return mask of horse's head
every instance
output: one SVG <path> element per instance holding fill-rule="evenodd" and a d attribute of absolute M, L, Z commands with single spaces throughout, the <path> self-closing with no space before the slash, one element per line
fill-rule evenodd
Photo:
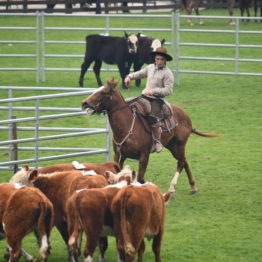
<path fill-rule="evenodd" d="M 87 114 L 95 114 L 95 113 L 99 114 L 103 112 L 105 110 L 109 110 L 109 103 L 111 102 L 113 94 L 115 93 L 118 82 L 114 80 L 114 77 L 113 77 L 107 81 L 106 85 L 102 86 L 95 91 L 94 93 L 87 98 L 82 101 L 82 109 L 86 111 Z"/>
<path fill-rule="evenodd" d="M 128 52 L 131 54 L 135 54 L 137 53 L 139 37 L 140 37 L 140 33 L 136 34 L 132 34 L 128 35 L 125 31 L 125 37 L 127 42 Z"/>

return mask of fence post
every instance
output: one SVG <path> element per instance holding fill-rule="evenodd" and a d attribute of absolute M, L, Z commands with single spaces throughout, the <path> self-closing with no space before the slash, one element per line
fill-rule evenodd
<path fill-rule="evenodd" d="M 239 30 L 240 28 L 239 23 L 239 19 L 236 19 L 236 42 L 235 57 L 235 73 L 239 73 Z"/>
<path fill-rule="evenodd" d="M 176 20 L 176 37 L 177 35 L 176 40 L 176 84 L 179 85 L 180 81 L 180 77 L 179 73 L 180 67 L 180 49 L 179 45 L 180 41 L 180 21 L 179 12 L 176 12 L 175 16 Z"/>
<path fill-rule="evenodd" d="M 13 104 L 14 103 L 10 102 L 8 104 L 8 119 L 11 119 L 12 118 L 13 110 Z M 8 154 L 9 158 L 9 161 L 12 161 L 12 151 L 13 147 L 11 143 L 9 146 L 9 150 Z M 8 130 L 9 136 L 9 140 L 12 140 L 12 124 L 9 124 L 9 128 Z M 8 89 L 8 98 L 12 98 L 13 96 L 13 94 L 12 89 Z M 9 168 L 11 169 L 12 167 L 10 164 Z"/>
<path fill-rule="evenodd" d="M 42 37 L 42 41 L 41 39 L 42 45 L 41 44 L 42 48 L 42 69 L 41 67 L 42 71 L 42 82 L 45 82 L 45 43 L 44 45 L 45 38 L 45 34 L 44 30 L 45 26 L 45 17 L 44 12 L 41 12 L 41 25 Z"/>
<path fill-rule="evenodd" d="M 12 144 L 12 159 L 13 161 L 17 161 L 18 159 L 18 154 L 17 143 L 13 143 L 15 144 Z M 12 125 L 12 140 L 17 140 L 17 124 L 15 123 L 10 124 Z M 13 171 L 15 174 L 18 170 L 18 164 L 14 164 L 13 169 Z M 16 116 L 12 116 L 11 119 L 16 119 Z"/>
<path fill-rule="evenodd" d="M 38 168 L 39 156 L 39 120 L 40 112 L 39 114 L 40 101 L 38 98 L 35 103 L 35 118 L 36 116 L 35 125 L 35 166 L 36 170 Z"/>
<path fill-rule="evenodd" d="M 175 32 L 175 14 L 176 13 L 172 12 L 172 15 L 171 20 L 172 18 L 171 24 L 172 30 L 171 34 L 172 44 L 172 55 L 173 57 L 172 66 L 174 74 L 175 74 L 175 45 L 174 47 L 175 43 L 175 34 L 174 36 Z"/>
<path fill-rule="evenodd" d="M 39 36 L 39 12 L 37 12 L 36 15 L 36 82 L 39 83 L 39 76 L 40 72 L 39 67 L 40 69 L 39 60 L 39 48 L 40 50 L 39 41 L 40 37 Z"/>

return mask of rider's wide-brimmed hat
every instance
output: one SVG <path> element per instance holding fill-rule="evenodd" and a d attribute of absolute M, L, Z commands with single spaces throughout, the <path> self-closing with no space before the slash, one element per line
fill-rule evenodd
<path fill-rule="evenodd" d="M 171 61 L 173 60 L 172 56 L 171 56 L 167 53 L 167 49 L 163 47 L 158 47 L 156 50 L 156 51 L 151 52 L 151 56 L 155 57 L 157 55 L 163 56 L 165 57 L 167 61 Z"/>

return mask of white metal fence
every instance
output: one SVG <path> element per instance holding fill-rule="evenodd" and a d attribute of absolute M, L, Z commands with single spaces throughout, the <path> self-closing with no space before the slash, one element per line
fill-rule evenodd
<path fill-rule="evenodd" d="M 0 44 L 35 44 L 36 54 L 0 54 L 0 57 L 15 57 L 19 58 L 28 57 L 33 57 L 36 61 L 36 65 L 34 68 L 0 67 L 0 71 L 36 71 L 36 80 L 46 81 L 46 71 L 80 71 L 80 66 L 77 68 L 50 67 L 46 66 L 46 58 L 55 58 L 59 63 L 59 59 L 70 58 L 83 58 L 85 54 L 51 54 L 46 51 L 48 44 L 54 44 L 60 46 L 62 50 L 64 45 L 74 45 L 76 44 L 85 45 L 85 41 L 68 41 L 46 40 L 46 36 L 50 31 L 55 32 L 68 31 L 93 31 L 108 34 L 118 31 L 130 31 L 146 33 L 151 32 L 166 32 L 167 40 L 164 44 L 171 45 L 171 53 L 175 59 L 171 67 L 176 74 L 176 82 L 179 83 L 180 74 L 200 74 L 239 75 L 262 76 L 262 72 L 240 72 L 240 63 L 247 62 L 258 63 L 262 63 L 262 57 L 251 59 L 239 56 L 239 51 L 244 48 L 249 50 L 261 48 L 262 45 L 252 44 L 241 44 L 240 35 L 252 35 L 257 34 L 262 35 L 262 30 L 251 31 L 242 29 L 244 23 L 240 23 L 242 19 L 257 20 L 261 20 L 261 17 L 233 17 L 237 24 L 229 30 L 220 30 L 216 29 L 212 30 L 188 28 L 181 27 L 181 20 L 190 18 L 194 19 L 215 20 L 230 20 L 232 17 L 228 16 L 195 16 L 181 15 L 178 13 L 173 13 L 170 15 L 129 15 L 113 14 L 99 15 L 99 17 L 105 19 L 104 26 L 100 27 L 91 26 L 87 27 L 69 27 L 47 26 L 45 19 L 49 17 L 78 17 L 88 18 L 89 24 L 92 25 L 92 19 L 96 19 L 98 15 L 68 14 L 48 14 L 43 12 L 34 14 L 0 14 L 4 16 L 11 16 L 16 15 L 21 16 L 36 16 L 36 21 L 34 26 L 22 27 L 0 27 L 0 30 L 34 30 L 36 35 L 35 40 L 0 40 Z M 170 27 L 166 28 L 143 28 L 111 27 L 111 20 L 121 18 L 131 18 L 138 19 L 158 19 L 170 21 Z M 235 63 L 235 71 L 226 71 L 206 70 L 183 69 L 181 62 L 186 60 L 191 61 L 230 61 Z M 181 34 L 193 34 L 209 33 L 216 34 L 229 34 L 234 35 L 235 41 L 232 43 L 207 43 L 181 42 Z M 232 57 L 215 57 L 185 56 L 181 55 L 183 47 L 206 47 L 235 49 L 232 53 Z M 102 68 L 101 71 L 117 71 L 116 67 L 112 68 L 108 67 Z"/>
<path fill-rule="evenodd" d="M 75 15 L 55 14 L 51 14 L 41 13 L 42 25 L 41 32 L 42 30 L 42 66 L 41 64 L 42 72 L 42 81 L 46 80 L 45 71 L 80 71 L 80 67 L 78 68 L 53 68 L 47 67 L 45 62 L 47 58 L 83 58 L 84 54 L 75 55 L 69 54 L 63 54 L 59 55 L 55 54 L 50 54 L 46 53 L 46 46 L 49 44 L 55 44 L 59 45 L 72 44 L 74 45 L 77 44 L 85 45 L 85 41 L 68 41 L 46 40 L 46 34 L 50 31 L 56 32 L 63 31 L 93 31 L 101 33 L 107 35 L 113 35 L 112 32 L 119 31 L 123 33 L 124 31 L 147 34 L 149 32 L 166 32 L 167 35 L 165 45 L 172 45 L 172 53 L 174 56 L 174 34 L 175 30 L 174 19 L 174 14 L 170 15 L 123 15 L 119 14 L 103 15 L 98 15 L 105 19 L 104 27 L 96 27 L 92 26 L 88 27 L 68 27 L 46 26 L 45 18 L 50 17 L 78 17 L 89 18 L 89 25 L 95 25 L 95 20 L 98 16 L 96 15 L 88 15 L 88 16 L 81 14 Z M 122 18 L 126 19 L 131 17 L 134 19 L 143 19 L 147 20 L 152 19 L 170 20 L 171 27 L 167 28 L 143 28 L 139 27 L 135 28 L 127 27 L 111 27 L 111 19 L 118 19 Z M 118 71 L 117 69 L 112 68 L 108 65 L 106 68 L 102 68 L 101 71 Z M 92 18 L 94 21 L 92 24 Z"/>
<path fill-rule="evenodd" d="M 258 64 L 262 62 L 262 56 L 255 59 L 240 57 L 240 50 L 244 48 L 250 50 L 250 53 L 252 53 L 252 49 L 261 49 L 262 45 L 252 44 L 252 39 L 250 44 L 242 44 L 240 39 L 240 35 L 248 35 L 250 36 L 256 34 L 262 38 L 262 31 L 259 25 L 262 19 L 262 18 L 252 17 L 233 17 L 235 24 L 231 30 L 222 30 L 214 29 L 214 30 L 187 28 L 181 28 L 181 19 L 189 19 L 187 18 L 195 19 L 210 20 L 208 19 L 227 20 L 233 19 L 229 16 L 192 16 L 176 14 L 175 18 L 176 20 L 176 71 L 176 81 L 179 85 L 179 80 L 180 74 L 202 74 L 225 75 L 259 76 L 262 76 L 261 64 L 257 67 L 260 68 L 260 72 L 255 73 L 253 72 L 240 72 L 241 66 L 241 62 L 249 62 Z M 202 70 L 202 71 L 190 69 L 186 70 L 182 68 L 181 63 L 183 60 L 194 61 L 215 61 L 219 62 L 224 61 L 230 61 L 235 63 L 234 71 L 216 71 L 211 68 L 208 70 Z M 204 33 L 221 34 L 230 34 L 234 35 L 234 42 L 230 43 L 216 43 L 212 42 L 208 43 L 182 42 L 181 39 L 181 33 L 198 34 Z M 182 56 L 181 53 L 183 47 L 190 47 L 219 48 L 227 48 L 233 49 L 231 57 L 217 57 L 207 56 L 203 57 L 191 56 Z M 259 30 L 254 31 L 241 29 L 246 25 L 240 21 L 250 19 L 251 21 L 258 20 L 257 24 Z M 210 37 L 210 41 L 213 41 L 212 37 Z M 208 51 L 204 53 L 208 54 Z M 225 23 L 228 21 L 224 21 Z"/>
<path fill-rule="evenodd" d="M 70 58 L 75 59 L 84 58 L 84 53 L 78 54 L 52 54 L 47 52 L 48 45 L 53 44 L 58 45 L 62 51 L 64 45 L 85 45 L 85 41 L 72 41 L 74 40 L 66 41 L 51 40 L 49 36 L 47 41 L 47 36 L 49 32 L 58 33 L 62 31 L 69 32 L 81 31 L 86 32 L 96 32 L 109 35 L 113 32 L 121 32 L 123 35 L 123 31 L 147 34 L 151 32 L 166 32 L 165 45 L 171 45 L 173 57 L 175 48 L 174 42 L 175 34 L 174 14 L 168 15 L 135 15 L 107 14 L 96 15 L 88 14 L 90 15 L 78 14 L 53 14 L 41 12 L 36 14 L 23 14 L 23 16 L 29 16 L 36 15 L 36 27 L 18 27 L 12 28 L 17 30 L 32 29 L 36 30 L 36 38 L 37 52 L 36 68 L 30 70 L 36 70 L 37 74 L 37 81 L 46 81 L 46 72 L 51 71 L 76 72 L 80 72 L 80 64 L 78 68 L 66 68 L 57 66 L 55 67 L 48 67 L 46 61 L 47 58 L 55 58 L 58 66 L 60 61 L 65 58 Z M 170 27 L 152 28 L 140 28 L 142 27 L 132 28 L 127 26 L 123 27 L 113 27 L 110 20 L 122 18 L 131 18 L 136 19 L 157 20 L 162 21 L 166 20 L 169 21 Z M 48 26 L 46 21 L 49 17 L 56 17 L 61 18 L 65 17 L 70 18 L 83 18 L 83 24 L 86 24 L 86 19 L 88 18 L 88 24 L 91 26 L 85 27 L 76 27 Z M 4 70 L 8 71 L 24 71 L 30 69 L 22 68 L 4 68 L 0 67 L 0 71 Z M 96 27 L 96 22 L 97 17 L 104 18 L 104 26 Z M 106 66 L 108 67 L 101 68 L 101 71 L 118 71 L 115 67 Z M 0 44 L 4 44 L 8 43 L 17 44 L 21 41 L 0 40 Z M 21 13 L 13 14 L 4 13 L 0 15 L 11 16 L 21 16 Z M 2 57 L 21 56 L 18 54 L 12 55 L 4 54 L 0 54 L 0 58 Z M 0 30 L 8 30 L 10 27 L 1 26 Z M 33 42 L 23 40 L 23 43 L 30 44 Z M 129 23 L 122 23 L 127 25 Z M 174 62 L 172 66 L 174 69 Z"/>
<path fill-rule="evenodd" d="M 0 163 L 0 170 L 3 169 L 12 170 L 17 164 L 34 163 L 34 168 L 38 167 L 40 161 L 44 161 L 95 154 L 106 154 L 106 160 L 110 160 L 110 143 L 109 124 L 106 119 L 105 128 L 74 128 L 44 127 L 40 125 L 42 120 L 74 117 L 79 116 L 84 114 L 80 108 L 45 107 L 41 106 L 42 100 L 50 99 L 50 104 L 55 104 L 57 98 L 77 96 L 91 94 L 95 89 L 82 89 L 78 88 L 26 87 L 0 87 L 1 91 L 6 90 L 8 93 L 8 98 L 4 99 L 0 99 L 0 110 L 6 110 L 6 120 L 0 120 L 0 130 L 7 131 L 9 140 L 0 141 L 0 150 L 8 152 L 9 156 L 8 161 Z M 105 148 L 79 148 L 75 147 L 71 148 L 62 147 L 40 147 L 38 142 L 49 140 L 72 137 L 86 136 L 96 134 L 105 134 Z M 62 93 L 34 96 L 30 96 L 14 98 L 13 93 L 14 90 L 25 90 L 29 92 L 33 90 L 42 91 L 58 91 Z M 33 131 L 35 136 L 28 138 L 14 139 L 14 124 L 19 123 L 26 123 L 30 121 L 34 123 L 34 126 L 21 126 L 16 128 L 17 131 Z M 18 151 L 34 151 L 34 157 L 29 159 L 15 159 L 14 154 L 16 146 Z M 31 117 L 27 117 L 14 119 L 12 117 L 17 110 L 22 111 L 35 111 L 35 115 Z M 40 151 L 47 151 L 54 152 L 61 151 L 74 153 L 70 153 L 59 155 L 53 155 L 42 157 L 38 156 Z M 15 106 L 15 103 L 23 101 L 34 101 L 35 106 Z M 58 132 L 64 132 L 61 134 L 43 136 L 39 135 L 41 131 Z M 34 146 L 30 146 L 24 147 L 19 144 L 33 142 Z M 57 113 L 41 115 L 45 111 L 53 111 Z"/>

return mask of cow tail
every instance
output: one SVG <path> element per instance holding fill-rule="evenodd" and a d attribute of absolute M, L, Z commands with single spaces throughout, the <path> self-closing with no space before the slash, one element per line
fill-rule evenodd
<path fill-rule="evenodd" d="M 122 236 L 123 238 L 123 242 L 125 251 L 128 255 L 133 256 L 135 255 L 135 249 L 133 245 L 131 243 L 128 232 L 127 231 L 127 221 L 126 217 L 127 205 L 128 200 L 131 195 L 131 194 L 126 191 L 128 190 L 125 190 L 123 195 L 121 199 L 120 210 L 120 214 L 121 220 L 120 220 Z"/>
<path fill-rule="evenodd" d="M 78 201 L 68 201 L 67 211 L 68 217 L 67 215 L 68 225 L 68 230 L 69 236 L 68 245 L 71 247 L 77 245 L 77 241 L 79 233 L 79 223 L 78 218 L 80 219 L 78 203 Z M 76 198 L 73 199 L 76 200 Z"/>
<path fill-rule="evenodd" d="M 73 196 L 73 201 L 69 200 L 68 202 L 67 209 L 67 213 L 68 229 L 69 237 L 68 244 L 70 252 L 74 257 L 78 256 L 80 251 L 79 248 L 79 237 L 81 237 L 80 232 L 81 217 L 79 211 L 79 202 L 78 193 L 74 198 Z"/>
<path fill-rule="evenodd" d="M 53 213 L 53 207 L 50 201 L 46 199 L 45 201 L 40 202 L 40 215 L 39 215 L 37 227 L 38 235 L 39 247 L 40 245 L 39 253 L 40 257 L 44 260 L 46 260 L 49 254 L 51 248 L 49 239 L 52 227 L 53 227 L 53 218 L 54 220 Z"/>

